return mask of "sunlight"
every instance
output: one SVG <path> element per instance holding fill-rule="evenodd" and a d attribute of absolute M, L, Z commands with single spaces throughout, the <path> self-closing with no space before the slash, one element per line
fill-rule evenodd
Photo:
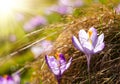
<path fill-rule="evenodd" d="M 27 0 L 0 0 L 0 29 L 1 33 L 0 36 L 2 36 L 3 34 L 3 36 L 7 35 L 12 32 L 14 32 L 15 28 L 19 29 L 17 28 L 19 28 L 17 24 L 15 16 L 16 14 L 21 13 L 28 10 L 27 9 L 28 7 L 29 9 Z"/>
<path fill-rule="evenodd" d="M 12 12 L 13 14 L 13 11 L 15 11 L 23 9 L 24 6 L 25 8 L 25 5 L 24 0 L 0 0 L 0 15 L 1 17 L 5 16 L 9 16 Z"/>
<path fill-rule="evenodd" d="M 12 11 L 15 6 L 16 8 L 16 6 L 15 2 L 8 0 L 0 0 L 0 12 L 3 14 L 7 14 L 11 12 L 11 9 Z"/>

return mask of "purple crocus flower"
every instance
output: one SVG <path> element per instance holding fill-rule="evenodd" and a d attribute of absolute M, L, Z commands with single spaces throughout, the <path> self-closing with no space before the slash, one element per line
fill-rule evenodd
<path fill-rule="evenodd" d="M 18 74 L 14 74 L 16 75 L 10 76 L 6 75 L 3 77 L 0 76 L 0 84 L 20 84 L 20 78 Z"/>
<path fill-rule="evenodd" d="M 115 8 L 115 12 L 118 14 L 120 14 L 120 4 Z"/>
<path fill-rule="evenodd" d="M 88 33 L 84 32 L 86 31 L 84 30 L 83 29 L 79 31 L 79 39 L 78 39 L 74 36 L 72 37 L 72 41 L 75 47 L 79 50 L 85 53 L 87 59 L 88 71 L 89 73 L 90 60 L 92 55 L 101 51 L 101 49 L 102 51 L 105 45 L 103 41 L 104 39 L 104 34 L 102 34 L 99 36 L 97 36 L 97 30 L 93 27 L 91 27 L 88 31 Z"/>
<path fill-rule="evenodd" d="M 15 16 L 16 20 L 19 21 L 23 21 L 25 17 L 24 16 L 22 13 L 17 13 Z"/>
<path fill-rule="evenodd" d="M 83 0 L 59 0 L 59 4 L 60 4 L 71 7 L 79 7 L 83 5 Z"/>
<path fill-rule="evenodd" d="M 27 32 L 31 31 L 36 27 L 41 25 L 45 25 L 47 22 L 45 18 L 41 16 L 36 16 L 34 17 L 29 21 L 26 23 L 25 23 L 24 27 L 25 31 L 29 31 Z"/>
<path fill-rule="evenodd" d="M 13 34 L 9 36 L 9 40 L 12 42 L 15 42 L 17 40 L 16 35 Z"/>
<path fill-rule="evenodd" d="M 32 53 L 33 53 L 35 58 L 36 58 L 42 54 L 43 53 L 47 53 L 48 55 L 51 51 L 53 47 L 53 46 L 52 42 L 47 40 L 44 40 L 40 42 L 31 48 Z"/>
<path fill-rule="evenodd" d="M 73 10 L 73 8 L 63 5 L 61 5 L 57 4 L 59 5 L 54 5 L 46 9 L 46 14 L 48 14 L 48 15 L 53 13 L 54 12 L 64 15 L 65 14 L 71 14 Z"/>
<path fill-rule="evenodd" d="M 47 55 L 45 56 L 46 62 L 49 67 L 56 77 L 58 81 L 58 84 L 60 84 L 60 80 L 64 71 L 68 69 L 71 63 L 72 59 L 72 56 L 70 59 L 68 62 L 69 63 L 67 63 L 63 54 L 61 52 L 60 54 L 56 54 L 54 58 L 54 56 L 49 56 Z"/>
<path fill-rule="evenodd" d="M 68 7 L 64 5 L 60 5 L 55 8 L 57 9 L 53 11 L 63 15 L 64 14 L 71 14 L 73 9 L 70 7 Z"/>

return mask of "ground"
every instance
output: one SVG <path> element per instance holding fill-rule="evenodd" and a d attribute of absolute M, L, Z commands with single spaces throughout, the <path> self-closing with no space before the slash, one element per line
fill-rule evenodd
<path fill-rule="evenodd" d="M 117 15 L 114 10 L 110 8 L 100 4 L 93 4 L 93 5 L 89 7 L 89 6 L 84 9 L 84 10 L 79 9 L 75 9 L 80 11 L 78 12 L 83 14 L 78 16 L 75 15 L 71 16 L 66 16 L 66 22 L 62 31 L 55 41 L 54 44 L 54 48 L 50 54 L 48 55 L 53 55 L 57 52 L 64 53 L 67 60 L 71 57 L 73 57 L 73 60 L 71 65 L 69 69 L 66 71 L 65 72 L 62 77 L 61 84 L 89 84 L 90 81 L 90 84 L 120 84 L 120 40 L 120 15 Z M 85 54 L 79 51 L 73 46 L 71 38 L 73 35 L 78 36 L 78 33 L 80 29 L 85 29 L 86 31 L 91 27 L 95 27 L 98 31 L 99 34 L 104 33 L 105 37 L 104 42 L 105 42 L 105 46 L 104 50 L 99 53 L 92 56 L 90 68 L 90 80 L 89 82 L 88 76 L 86 59 Z M 32 84 L 39 84 L 40 80 L 41 80 L 43 84 L 55 84 L 57 83 L 55 78 L 47 66 L 44 59 L 44 55 L 43 53 L 34 63 L 33 61 L 32 67 L 37 70 L 36 71 L 31 79 Z M 68 22 L 67 23 L 68 17 L 70 21 Z"/>

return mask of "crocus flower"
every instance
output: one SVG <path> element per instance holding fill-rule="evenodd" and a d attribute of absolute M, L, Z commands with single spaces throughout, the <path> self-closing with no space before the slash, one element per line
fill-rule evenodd
<path fill-rule="evenodd" d="M 71 63 L 72 59 L 72 56 L 70 59 L 68 62 L 68 64 L 66 61 L 64 55 L 60 53 L 60 54 L 55 55 L 55 57 L 53 56 L 49 56 L 47 55 L 45 56 L 46 62 L 51 71 L 53 72 L 56 77 L 58 81 L 58 84 L 60 84 L 60 80 L 64 71 L 68 69 Z"/>
<path fill-rule="evenodd" d="M 22 13 L 17 13 L 15 16 L 16 20 L 19 21 L 23 21 L 25 17 L 24 16 Z"/>
<path fill-rule="evenodd" d="M 25 23 L 24 27 L 25 31 L 29 31 L 27 32 L 31 31 L 36 27 L 41 25 L 45 25 L 47 22 L 47 21 L 44 17 L 40 16 L 36 16 L 34 17 L 29 21 L 26 23 Z"/>
<path fill-rule="evenodd" d="M 71 14 L 73 10 L 71 7 L 69 7 L 62 5 L 60 5 L 55 8 L 57 9 L 53 11 L 63 15 L 64 14 Z"/>
<path fill-rule="evenodd" d="M 59 4 L 60 4 L 71 7 L 79 7 L 83 5 L 83 0 L 59 0 Z"/>
<path fill-rule="evenodd" d="M 73 8 L 63 5 L 61 5 L 57 4 L 59 5 L 54 5 L 46 9 L 45 13 L 49 15 L 50 14 L 55 13 L 53 12 L 58 13 L 62 15 L 67 14 L 71 14 L 73 10 Z"/>
<path fill-rule="evenodd" d="M 12 42 L 15 42 L 17 38 L 16 39 L 16 35 L 13 34 L 9 36 L 9 40 Z"/>
<path fill-rule="evenodd" d="M 115 12 L 118 14 L 120 14 L 120 4 L 115 8 Z"/>
<path fill-rule="evenodd" d="M 6 75 L 3 77 L 0 76 L 0 84 L 20 84 L 20 76 L 18 74 L 14 74 L 16 75 L 10 76 Z"/>
<path fill-rule="evenodd" d="M 44 40 L 40 42 L 32 47 L 31 50 L 34 55 L 35 59 L 36 58 L 42 54 L 43 53 L 47 53 L 48 55 L 51 51 L 53 47 L 52 42 L 47 40 Z"/>
<path fill-rule="evenodd" d="M 97 36 L 97 30 L 93 27 L 91 27 L 86 34 L 85 30 L 83 30 L 83 29 L 79 31 L 79 39 L 78 39 L 74 36 L 72 37 L 72 41 L 74 45 L 76 48 L 84 53 L 85 53 L 87 59 L 88 71 L 89 73 L 90 60 L 92 55 L 101 51 L 101 49 L 102 51 L 105 45 L 103 41 L 104 39 L 104 34 L 102 34 L 99 36 Z"/>

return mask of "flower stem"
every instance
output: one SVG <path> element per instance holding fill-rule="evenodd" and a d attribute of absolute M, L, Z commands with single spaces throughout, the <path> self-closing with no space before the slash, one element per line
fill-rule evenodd
<path fill-rule="evenodd" d="M 56 76 L 58 84 L 60 84 L 61 78 L 61 76 L 57 76 L 57 78 Z"/>
<path fill-rule="evenodd" d="M 92 56 L 88 55 L 87 58 L 87 65 L 88 69 L 87 70 L 89 74 L 90 71 L 90 57 Z"/>
<path fill-rule="evenodd" d="M 88 74 L 89 84 L 90 84 L 91 79 L 90 75 L 91 77 L 90 72 L 88 72 Z"/>
<path fill-rule="evenodd" d="M 60 79 L 57 79 L 58 83 L 59 84 L 60 84 Z"/>
<path fill-rule="evenodd" d="M 88 74 L 89 84 L 90 84 L 91 77 L 90 76 L 90 63 L 91 55 L 87 55 L 87 64 L 88 68 L 87 71 L 88 69 Z"/>

